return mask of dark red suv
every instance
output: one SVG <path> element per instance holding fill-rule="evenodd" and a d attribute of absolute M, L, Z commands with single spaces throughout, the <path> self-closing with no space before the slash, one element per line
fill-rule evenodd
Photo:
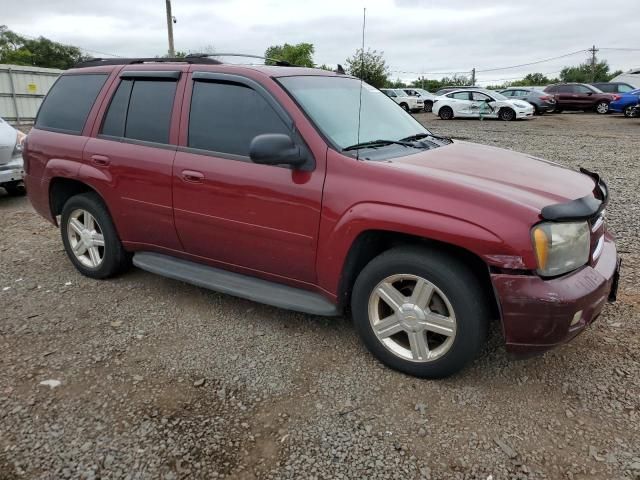
<path fill-rule="evenodd" d="M 609 196 L 605 184 L 595 173 L 575 171 L 514 152 L 435 136 L 378 90 L 344 74 L 286 66 L 240 66 L 197 57 L 178 62 L 128 61 L 94 61 L 63 73 L 45 99 L 24 149 L 27 191 L 36 210 L 59 227 L 69 259 L 83 275 L 102 279 L 123 272 L 132 263 L 140 268 L 207 288 L 281 307 L 319 315 L 339 315 L 349 308 L 364 344 L 385 364 L 412 375 L 439 378 L 456 372 L 476 356 L 484 345 L 490 320 L 500 320 L 508 350 L 518 354 L 543 351 L 572 339 L 599 315 L 606 300 L 615 298 L 619 265 L 615 244 L 604 223 L 604 208 Z"/>
<path fill-rule="evenodd" d="M 605 93 L 592 85 L 577 83 L 564 83 L 547 86 L 544 90 L 547 93 L 553 94 L 556 101 L 555 113 L 559 113 L 564 110 L 594 110 L 600 114 L 608 114 L 610 102 L 619 99 L 620 95 Z"/>

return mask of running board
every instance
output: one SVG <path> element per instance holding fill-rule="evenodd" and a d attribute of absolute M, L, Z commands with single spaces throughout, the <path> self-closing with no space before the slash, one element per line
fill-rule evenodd
<path fill-rule="evenodd" d="M 341 314 L 339 308 L 321 295 L 316 293 L 249 276 L 227 271 L 161 254 L 146 252 L 139 252 L 134 255 L 133 262 L 136 267 L 153 273 L 208 289 L 265 304 L 277 307 L 315 315 L 328 316 L 337 316 Z"/>

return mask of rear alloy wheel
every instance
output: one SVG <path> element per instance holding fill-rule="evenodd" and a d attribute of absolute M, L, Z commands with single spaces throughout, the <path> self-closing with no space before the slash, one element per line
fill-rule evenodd
<path fill-rule="evenodd" d="M 62 239 L 67 254 L 74 265 L 83 275 L 93 278 L 102 279 L 110 277 L 125 270 L 130 264 L 130 258 L 123 248 L 110 216 L 100 197 L 92 192 L 72 196 L 64 205 L 60 222 Z"/>
<path fill-rule="evenodd" d="M 355 327 L 366 346 L 378 359 L 390 367 L 411 375 L 428 378 L 439 378 L 451 375 L 462 368 L 478 354 L 485 343 L 488 321 L 490 317 L 486 299 L 478 279 L 462 261 L 441 252 L 418 247 L 400 247 L 388 251 L 373 259 L 359 275 L 353 288 L 351 305 Z"/>
<path fill-rule="evenodd" d="M 446 106 L 441 108 L 440 109 L 438 113 L 439 117 L 443 120 L 449 120 L 453 118 L 453 110 L 449 107 Z"/>
<path fill-rule="evenodd" d="M 410 110 L 409 106 L 405 103 L 401 103 L 400 105 L 406 112 L 411 113 Z"/>
<path fill-rule="evenodd" d="M 635 106 L 633 105 L 631 105 L 626 107 L 625 108 L 623 112 L 623 113 L 625 117 L 630 118 L 634 117 Z"/>
<path fill-rule="evenodd" d="M 427 112 L 432 112 L 433 104 L 433 102 L 431 101 L 426 101 L 424 104 L 424 111 Z"/>
<path fill-rule="evenodd" d="M 596 105 L 595 109 L 598 114 L 607 114 L 609 111 L 609 102 L 605 101 L 601 101 L 596 104 Z"/>
<path fill-rule="evenodd" d="M 510 108 L 504 108 L 500 110 L 499 115 L 498 115 L 501 120 L 506 121 L 511 121 L 515 120 L 516 116 L 516 114 L 514 110 Z"/>

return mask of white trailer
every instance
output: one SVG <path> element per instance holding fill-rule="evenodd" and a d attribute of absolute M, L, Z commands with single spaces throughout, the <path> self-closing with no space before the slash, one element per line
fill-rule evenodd
<path fill-rule="evenodd" d="M 33 124 L 39 107 L 44 97 L 63 70 L 27 66 L 0 64 L 0 116 L 9 123 L 16 125 L 26 125 Z"/>

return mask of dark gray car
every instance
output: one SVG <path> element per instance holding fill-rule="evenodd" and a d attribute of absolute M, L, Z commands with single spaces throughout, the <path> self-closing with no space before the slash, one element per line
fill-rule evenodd
<path fill-rule="evenodd" d="M 510 99 L 520 99 L 526 101 L 534 106 L 534 114 L 540 115 L 544 113 L 550 113 L 555 109 L 556 101 L 553 96 L 545 92 L 532 87 L 510 87 L 499 92 Z"/>

